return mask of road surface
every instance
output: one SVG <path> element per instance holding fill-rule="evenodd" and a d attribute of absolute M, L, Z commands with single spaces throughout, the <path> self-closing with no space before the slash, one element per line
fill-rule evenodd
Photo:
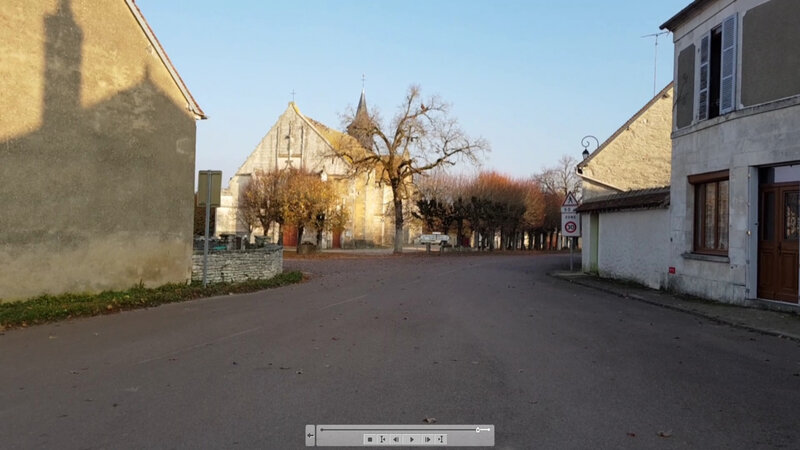
<path fill-rule="evenodd" d="M 424 418 L 435 418 L 439 424 L 495 424 L 497 448 L 798 448 L 800 441 L 800 343 L 716 324 L 698 317 L 610 295 L 549 277 L 546 273 L 569 265 L 565 255 L 440 256 L 420 255 L 286 261 L 287 268 L 297 268 L 313 274 L 307 283 L 246 295 L 234 295 L 5 332 L 0 338 L 0 448 L 303 448 L 305 424 L 422 424 Z"/>

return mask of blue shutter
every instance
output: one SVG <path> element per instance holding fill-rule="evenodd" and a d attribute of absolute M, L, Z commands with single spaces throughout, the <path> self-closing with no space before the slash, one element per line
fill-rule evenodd
<path fill-rule="evenodd" d="M 720 114 L 729 113 L 735 109 L 735 98 L 736 88 L 735 77 L 736 73 L 737 33 L 737 17 L 735 14 L 723 20 L 722 27 L 721 71 L 720 102 Z"/>
<path fill-rule="evenodd" d="M 705 120 L 708 118 L 709 106 L 710 58 L 710 43 L 711 39 L 710 32 L 702 38 L 699 49 L 700 53 L 699 76 L 698 105 L 697 120 Z"/>

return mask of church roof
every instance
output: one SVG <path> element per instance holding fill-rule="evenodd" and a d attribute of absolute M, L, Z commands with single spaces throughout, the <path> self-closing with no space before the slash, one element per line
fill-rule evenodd
<path fill-rule="evenodd" d="M 353 123 L 354 123 L 360 120 L 369 120 L 369 119 L 365 97 L 365 92 L 362 88 L 362 91 Z"/>
<path fill-rule="evenodd" d="M 372 148 L 373 142 L 370 132 L 371 124 L 371 119 L 368 113 L 364 90 L 362 90 L 356 113 L 351 124 L 347 128 L 347 133 L 358 141 L 361 146 L 368 149 Z"/>
<path fill-rule="evenodd" d="M 301 113 L 295 102 L 291 102 L 290 104 L 296 114 L 304 120 L 326 141 L 330 144 L 333 149 L 339 152 L 350 154 L 354 158 L 365 154 L 368 150 L 363 147 L 357 139 L 347 134 L 331 128 L 320 122 L 310 118 Z"/>

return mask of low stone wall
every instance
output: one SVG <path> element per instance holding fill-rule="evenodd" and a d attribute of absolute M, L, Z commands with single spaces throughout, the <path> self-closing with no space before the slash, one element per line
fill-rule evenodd
<path fill-rule="evenodd" d="M 283 246 L 270 245 L 266 247 L 253 249 L 209 252 L 208 259 L 208 282 L 212 283 L 221 282 L 237 282 L 252 279 L 269 279 L 283 272 Z M 193 253 L 192 260 L 193 264 L 192 273 L 192 281 L 202 281 L 203 273 L 203 253 Z"/>

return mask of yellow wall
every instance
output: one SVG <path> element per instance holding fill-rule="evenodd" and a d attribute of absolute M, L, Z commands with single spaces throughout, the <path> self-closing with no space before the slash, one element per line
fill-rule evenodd
<path fill-rule="evenodd" d="M 0 197 L 4 202 L 4 212 L 0 219 L 0 299 L 7 300 L 47 293 L 127 288 L 141 281 L 148 285 L 185 281 L 190 278 L 195 144 L 195 121 L 182 94 L 124 0 L 3 0 L 0 4 L 0 111 Z"/>
<path fill-rule="evenodd" d="M 672 99 L 673 91 L 671 87 L 648 108 L 599 151 L 582 167 L 583 183 L 583 199 L 587 200 L 596 196 L 619 192 L 600 183 L 615 187 L 624 191 L 670 185 L 671 163 Z"/>

